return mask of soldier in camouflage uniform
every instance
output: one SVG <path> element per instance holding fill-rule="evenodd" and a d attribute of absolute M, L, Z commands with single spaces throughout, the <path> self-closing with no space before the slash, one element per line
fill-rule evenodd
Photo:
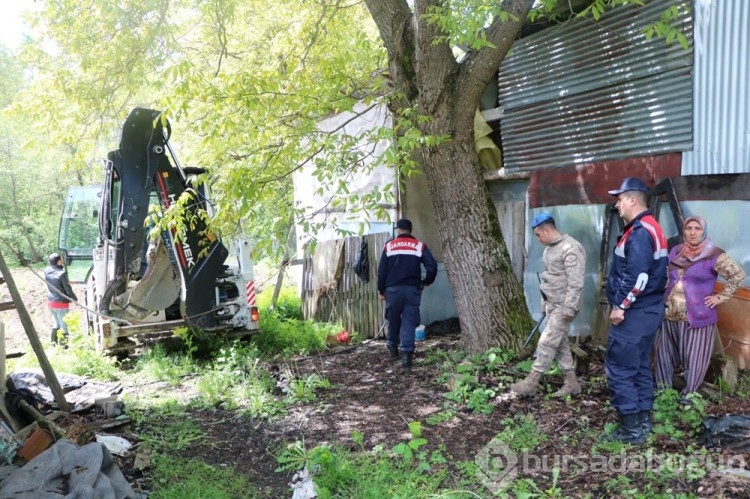
<path fill-rule="evenodd" d="M 546 298 L 543 302 L 543 307 L 546 311 L 548 320 L 537 346 L 537 356 L 530 373 L 523 381 L 511 385 L 511 391 L 522 396 L 528 396 L 536 392 L 542 374 L 549 369 L 553 360 L 557 360 L 560 368 L 564 374 L 564 383 L 561 389 L 554 393 L 553 397 L 562 397 L 579 394 L 581 389 L 575 375 L 574 362 L 568 341 L 568 334 L 570 326 L 581 306 L 586 256 L 585 250 L 580 243 L 568 235 L 559 232 L 551 215 L 547 213 L 541 213 L 535 217 L 532 223 L 533 232 L 540 242 L 546 246 L 543 255 L 543 260 L 545 269 L 541 276 L 540 290 Z"/>

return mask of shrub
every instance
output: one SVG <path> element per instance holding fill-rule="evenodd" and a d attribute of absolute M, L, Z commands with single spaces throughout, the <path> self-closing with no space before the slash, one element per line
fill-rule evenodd
<path fill-rule="evenodd" d="M 294 288 L 282 288 L 275 308 L 270 308 L 273 289 L 266 289 L 259 295 L 258 300 L 260 311 L 260 328 L 261 332 L 253 336 L 253 340 L 259 351 L 266 356 L 277 356 L 304 355 L 325 349 L 327 336 L 343 330 L 341 324 L 319 323 L 309 320 L 302 320 L 301 301 Z"/>

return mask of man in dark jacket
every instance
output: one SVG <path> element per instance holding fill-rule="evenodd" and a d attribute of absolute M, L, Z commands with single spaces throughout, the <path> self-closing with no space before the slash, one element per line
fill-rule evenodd
<path fill-rule="evenodd" d="M 420 308 L 422 289 L 433 283 L 437 274 L 437 263 L 425 244 L 411 235 L 412 223 L 407 219 L 397 220 L 397 236 L 385 244 L 378 267 L 378 276 L 377 287 L 380 299 L 386 301 L 386 317 L 388 324 L 387 346 L 393 360 L 398 359 L 399 355 L 398 350 L 400 345 L 402 365 L 405 369 L 411 368 L 413 353 L 415 349 L 415 329 L 420 323 Z M 422 278 L 421 264 L 425 266 L 426 276 Z"/>
<path fill-rule="evenodd" d="M 647 208 L 649 191 L 646 185 L 638 178 L 626 178 L 618 190 L 608 191 L 617 198 L 616 206 L 626 225 L 616 245 L 606 287 L 606 294 L 611 310 L 605 361 L 605 369 L 611 394 L 611 403 L 619 413 L 620 425 L 614 432 L 604 436 L 605 440 L 615 440 L 636 445 L 644 443 L 651 426 L 650 417 L 654 396 L 650 356 L 656 332 L 662 323 L 665 314 L 664 293 L 667 280 L 668 247 L 661 227 Z"/>
<path fill-rule="evenodd" d="M 65 340 L 68 338 L 68 328 L 63 319 L 69 310 L 69 302 L 78 300 L 69 282 L 66 270 L 63 265 L 61 254 L 53 253 L 49 256 L 49 266 L 45 268 L 44 273 L 48 291 L 48 305 L 52 314 L 54 321 L 51 331 L 51 343 L 58 343 L 58 331 L 62 329 Z"/>

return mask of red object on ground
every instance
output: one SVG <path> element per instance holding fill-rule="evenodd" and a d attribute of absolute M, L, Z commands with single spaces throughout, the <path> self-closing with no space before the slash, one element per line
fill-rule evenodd
<path fill-rule="evenodd" d="M 338 342 L 341 343 L 349 343 L 351 338 L 349 332 L 345 330 L 342 330 L 342 331 L 338 333 L 337 338 Z"/>
<path fill-rule="evenodd" d="M 24 443 L 17 453 L 17 456 L 28 462 L 41 453 L 54 443 L 52 436 L 45 430 L 37 427 Z"/>

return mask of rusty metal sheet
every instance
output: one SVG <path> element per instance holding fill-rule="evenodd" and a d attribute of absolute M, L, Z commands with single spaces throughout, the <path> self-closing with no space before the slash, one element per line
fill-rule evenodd
<path fill-rule="evenodd" d="M 548 206 L 609 203 L 613 200 L 607 191 L 619 186 L 624 177 L 633 176 L 640 178 L 650 186 L 654 186 L 660 179 L 679 176 L 680 172 L 681 155 L 677 153 L 663 155 L 619 160 L 565 167 L 552 170 L 532 170 L 529 192 L 529 208 Z"/>
<path fill-rule="evenodd" d="M 679 23 L 690 44 L 687 50 L 676 43 L 667 45 L 663 39 L 644 40 L 643 30 L 674 2 L 666 0 L 654 0 L 639 8 L 631 5 L 610 10 L 597 24 L 585 19 L 576 19 L 517 41 L 499 69 L 499 102 L 504 114 L 500 121 L 505 169 L 509 171 L 530 170 L 582 164 L 606 160 L 684 151 L 692 148 L 692 15 L 689 9 L 684 10 Z"/>

